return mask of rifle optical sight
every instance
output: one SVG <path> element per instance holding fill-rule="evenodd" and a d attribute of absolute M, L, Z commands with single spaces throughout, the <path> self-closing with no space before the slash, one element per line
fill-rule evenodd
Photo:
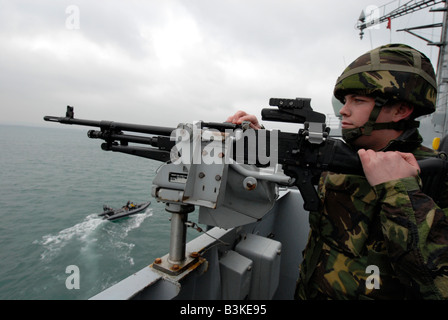
<path fill-rule="evenodd" d="M 262 120 L 295 123 L 316 122 L 325 123 L 326 118 L 324 114 L 313 111 L 310 103 L 311 99 L 309 98 L 283 99 L 285 98 L 270 98 L 269 105 L 277 107 L 277 109 L 267 108 L 262 109 L 261 116 L 262 114 Z"/>
<path fill-rule="evenodd" d="M 309 98 L 284 99 L 282 98 L 270 98 L 269 103 L 270 106 L 276 106 L 280 108 L 295 109 L 301 109 L 305 108 L 307 109 L 311 109 L 311 107 L 310 103 L 311 99 Z"/>

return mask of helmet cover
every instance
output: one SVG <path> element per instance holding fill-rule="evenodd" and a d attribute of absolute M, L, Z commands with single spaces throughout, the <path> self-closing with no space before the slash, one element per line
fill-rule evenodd
<path fill-rule="evenodd" d="M 334 90 L 334 96 L 343 103 L 345 95 L 354 93 L 369 96 L 378 96 L 388 100 L 404 101 L 409 103 L 414 106 L 413 118 L 434 112 L 436 99 L 437 87 L 436 79 L 433 67 L 429 59 L 422 53 L 409 46 L 402 44 L 390 44 L 379 47 L 364 54 L 359 57 L 348 66 L 337 80 Z"/>

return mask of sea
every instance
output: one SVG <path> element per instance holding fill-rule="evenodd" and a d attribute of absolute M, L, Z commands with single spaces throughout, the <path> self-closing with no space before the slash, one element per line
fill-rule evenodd
<path fill-rule="evenodd" d="M 85 132 L 89 129 L 55 124 L 41 127 L 0 125 L 0 300 L 85 300 L 149 265 L 158 257 L 165 255 L 169 251 L 170 214 L 164 210 L 165 206 L 151 197 L 151 183 L 161 162 L 120 153 L 103 151 L 100 146 L 103 140 L 90 140 Z M 145 212 L 114 222 L 105 220 L 98 216 L 105 204 L 116 209 L 124 205 L 129 201 L 136 203 L 151 201 L 151 205 Z M 187 240 L 197 236 L 197 231 L 188 229 Z M 194 211 L 188 218 L 194 221 L 197 215 Z"/>

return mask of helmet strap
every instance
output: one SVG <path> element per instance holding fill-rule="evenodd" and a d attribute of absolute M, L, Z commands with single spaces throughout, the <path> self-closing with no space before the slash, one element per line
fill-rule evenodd
<path fill-rule="evenodd" d="M 372 131 L 375 130 L 375 123 L 383 106 L 389 101 L 380 97 L 375 97 L 375 103 L 374 107 L 371 112 L 368 121 L 362 126 L 357 128 L 347 129 L 342 129 L 342 135 L 344 140 L 349 144 L 361 136 L 364 135 L 370 136 Z"/>
<path fill-rule="evenodd" d="M 376 121 L 382 109 L 382 107 L 386 104 L 388 100 L 377 97 L 376 99 L 375 97 L 375 104 L 370 114 L 369 119 L 361 128 L 365 128 L 364 129 L 363 135 L 370 136 L 372 132 L 372 130 L 375 130 L 375 127 Z"/>

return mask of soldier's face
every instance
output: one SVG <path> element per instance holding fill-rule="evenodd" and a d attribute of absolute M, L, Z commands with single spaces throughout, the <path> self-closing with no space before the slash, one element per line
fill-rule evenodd
<path fill-rule="evenodd" d="M 359 95 L 351 94 L 345 96 L 345 105 L 341 108 L 340 113 L 342 116 L 342 129 L 350 129 L 359 127 L 364 125 L 368 120 L 375 103 L 373 98 L 365 96 Z"/>
<path fill-rule="evenodd" d="M 355 94 L 345 95 L 345 103 L 339 112 L 342 116 L 342 129 L 349 129 L 361 127 L 368 121 L 375 104 L 374 98 Z M 356 146 L 375 150 L 379 150 L 387 145 L 390 140 L 396 138 L 400 133 L 397 131 L 390 129 L 385 129 L 381 130 L 373 130 L 370 136 L 361 136 L 352 143 Z M 376 120 L 378 123 L 399 121 L 402 117 L 398 112 L 399 104 L 382 108 Z"/>

